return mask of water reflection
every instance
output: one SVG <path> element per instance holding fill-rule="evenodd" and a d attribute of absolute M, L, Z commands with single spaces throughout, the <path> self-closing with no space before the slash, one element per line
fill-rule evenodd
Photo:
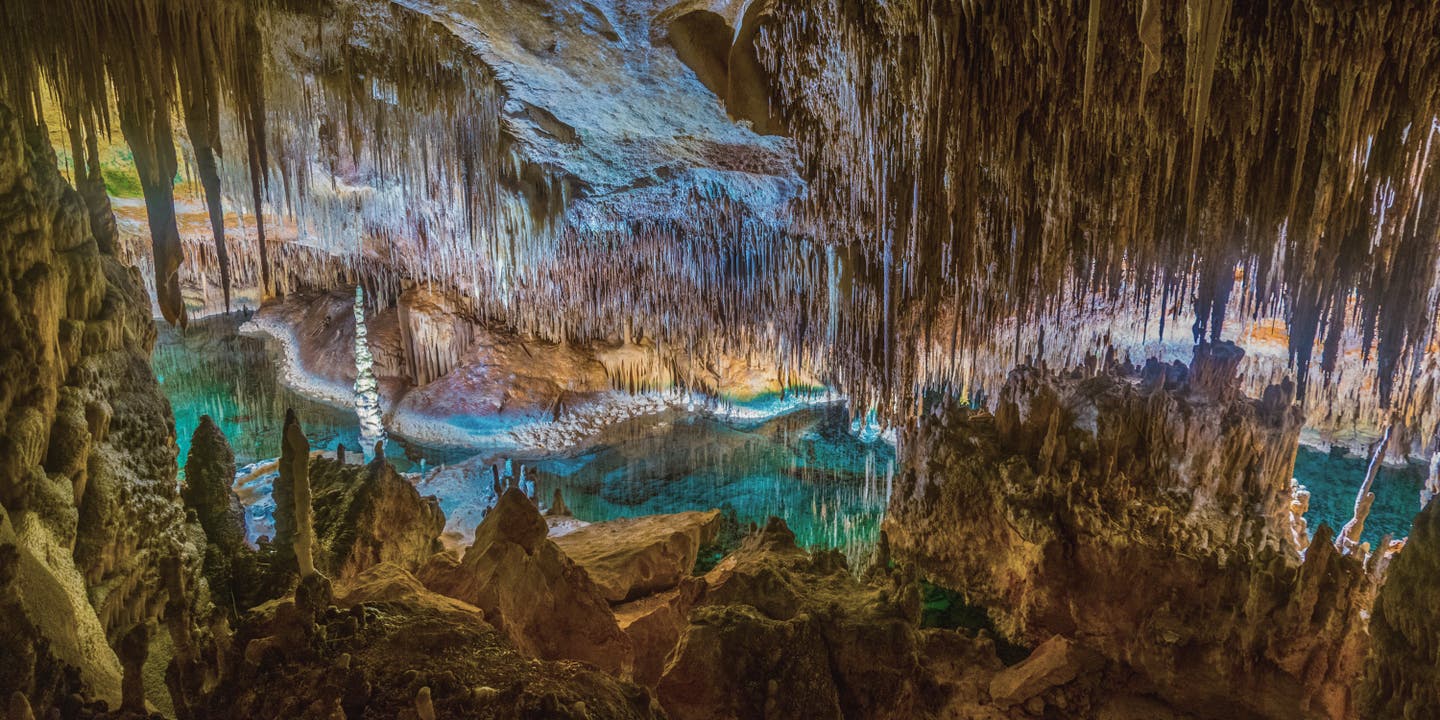
<path fill-rule="evenodd" d="M 496 449 L 444 450 L 391 441 L 386 454 L 401 472 L 414 472 L 421 492 L 438 494 L 447 517 L 449 540 L 465 545 L 484 511 L 494 503 L 490 465 L 508 459 L 526 466 L 542 502 L 560 487 L 575 517 L 588 521 L 707 508 L 732 509 L 738 521 L 762 523 L 772 514 L 785 518 L 802 544 L 841 548 L 855 560 L 866 556 L 876 539 L 896 462 L 894 447 L 882 440 L 854 435 L 844 405 L 835 402 L 807 405 L 789 401 L 777 417 L 762 403 L 724 416 L 675 410 L 629 420 L 606 429 L 582 450 L 570 453 L 518 455 Z M 289 390 L 280 383 L 277 362 L 279 348 L 267 340 L 238 335 L 241 316 L 200 319 L 183 332 L 162 325 L 153 363 L 174 411 L 182 462 L 200 415 L 209 413 L 226 433 L 241 467 L 278 456 L 284 409 L 294 407 L 315 449 L 332 450 L 341 443 L 353 451 L 361 445 L 358 419 L 352 410 L 332 407 Z M 269 526 L 269 484 L 263 476 L 250 477 L 243 494 L 252 522 L 252 539 Z"/>
<path fill-rule="evenodd" d="M 1324 522 L 1337 532 L 1352 518 L 1357 491 L 1365 476 L 1369 458 L 1347 454 L 1339 447 L 1328 453 L 1301 446 L 1296 460 L 1295 478 L 1311 492 L 1310 508 L 1306 515 L 1307 523 L 1312 533 Z M 1429 469 L 1423 463 L 1411 461 L 1404 467 L 1381 467 L 1371 489 L 1376 495 L 1361 540 L 1375 547 L 1383 536 L 1389 533 L 1398 539 L 1409 535 L 1412 521 L 1420 509 L 1419 494 Z"/>

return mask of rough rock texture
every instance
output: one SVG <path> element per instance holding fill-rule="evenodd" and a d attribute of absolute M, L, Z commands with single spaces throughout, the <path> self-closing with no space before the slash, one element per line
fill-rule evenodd
<path fill-rule="evenodd" d="M 1044 691 L 1071 682 L 1088 669 L 1097 669 L 1104 661 L 1097 654 L 1076 646 L 1062 635 L 1056 635 L 1040 645 L 1024 660 L 1014 666 L 1001 671 L 991 679 L 989 690 L 992 702 L 999 707 L 1007 707 L 1027 702 Z"/>
<path fill-rule="evenodd" d="M 1361 687 L 1361 705 L 1368 718 L 1432 718 L 1440 709 L 1440 665 L 1435 661 L 1440 650 L 1440 502 L 1432 499 L 1417 517 L 1404 548 L 1389 566 L 1384 584 L 1380 588 L 1370 623 L 1370 631 L 1373 639 L 1365 677 Z"/>
<path fill-rule="evenodd" d="M 436 718 L 659 718 L 646 691 L 575 662 L 545 662 L 529 659 L 512 649 L 505 636 L 486 623 L 478 610 L 424 589 L 412 576 L 394 565 L 380 564 L 337 588 L 336 605 L 309 608 L 301 595 L 273 606 L 271 614 L 257 614 L 238 630 L 229 680 L 203 699 L 204 718 L 363 718 L 369 720 L 417 720 L 427 717 L 426 705 Z"/>
<path fill-rule="evenodd" d="M 812 555 L 794 546 L 794 536 L 780 519 L 772 519 L 764 530 L 747 538 L 742 546 L 704 577 L 706 588 L 692 613 L 656 687 L 659 699 L 672 718 L 778 717 L 803 718 L 911 718 L 937 711 L 944 699 L 929 672 L 920 664 L 919 595 L 913 584 L 862 586 L 845 567 L 843 557 L 831 551 Z"/>
<path fill-rule="evenodd" d="M 505 633 L 522 653 L 544 659 L 566 658 L 589 662 L 605 670 L 622 675 L 629 673 L 633 662 L 633 643 L 620 629 L 602 593 L 583 568 L 567 557 L 547 536 L 548 526 L 533 503 L 518 489 L 507 490 L 477 529 L 474 543 L 457 563 L 449 554 L 438 554 L 420 573 L 426 587 L 482 608 L 488 621 Z"/>
<path fill-rule="evenodd" d="M 671 589 L 693 570 L 699 548 L 714 539 L 720 528 L 720 511 L 712 510 L 620 519 L 594 524 L 551 538 L 565 554 L 586 570 L 607 601 L 615 603 Z"/>
<path fill-rule="evenodd" d="M 441 547 L 438 538 L 444 527 L 445 519 L 435 496 L 424 497 L 381 456 L 365 466 L 343 464 L 322 456 L 312 456 L 309 465 L 319 546 L 317 565 L 337 582 L 351 578 L 380 563 L 392 563 L 414 573 Z"/>
<path fill-rule="evenodd" d="M 146 361 L 156 336 L 139 277 L 100 250 L 90 230 L 90 214 L 81 196 L 63 182 L 48 143 L 38 137 L 25 140 L 10 110 L 0 104 L 0 506 L 0 601 L 4 614 L 0 697 L 19 690 L 42 713 L 73 691 L 119 704 L 121 666 L 112 648 L 137 625 L 155 620 L 168 602 L 159 571 L 166 559 L 183 558 L 182 571 L 193 578 L 198 572 L 204 540 L 197 527 L 187 527 L 176 481 L 173 418 Z"/>
<path fill-rule="evenodd" d="M 1150 365 L 1137 381 L 1113 375 L 1062 378 L 1032 369 L 1018 369 L 1001 392 L 995 415 L 955 408 L 928 418 L 908 445 L 915 454 L 896 485 L 885 528 L 895 555 L 991 610 L 1002 632 L 1020 641 L 1037 642 L 1057 632 L 1132 668 L 1173 702 L 1214 715 L 1253 714 L 1270 717 L 1348 717 L 1354 714 L 1353 684 L 1360 671 L 1366 643 L 1364 616 L 1374 595 L 1374 581 L 1356 559 L 1339 556 L 1322 529 L 1302 563 L 1289 540 L 1289 486 L 1299 422 L 1287 392 L 1276 386 L 1260 402 L 1237 397 L 1214 367 L 1186 374 L 1185 367 Z M 1196 353 L 1201 363 L 1229 357 L 1227 353 Z"/>
<path fill-rule="evenodd" d="M 244 508 L 232 487 L 236 471 L 233 452 L 220 429 L 208 415 L 203 415 L 193 434 L 185 466 L 185 481 L 182 494 L 186 507 L 194 511 L 207 539 L 203 570 L 212 594 L 221 606 L 239 607 L 239 597 L 248 597 L 256 580 L 254 553 L 246 543 L 247 533 Z"/>

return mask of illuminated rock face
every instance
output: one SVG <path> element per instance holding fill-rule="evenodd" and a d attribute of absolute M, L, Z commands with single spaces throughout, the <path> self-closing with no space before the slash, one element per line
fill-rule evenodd
<path fill-rule="evenodd" d="M 909 470 L 898 478 L 885 528 L 894 554 L 990 609 L 1003 633 L 1032 643 L 1060 633 L 1153 681 L 1160 695 L 1178 704 L 1272 717 L 1352 717 L 1357 706 L 1352 688 L 1362 669 L 1367 638 L 1364 619 L 1377 583 L 1357 559 L 1340 556 L 1330 541 L 1334 531 L 1319 531 L 1302 560 L 1291 543 L 1289 486 L 1300 413 L 1278 386 L 1259 401 L 1237 396 L 1232 354 L 1201 346 L 1191 367 L 1151 367 L 1134 379 L 1107 374 L 1066 379 L 1028 368 L 1017 369 L 1000 394 L 995 415 L 953 408 L 926 419 L 912 440 Z"/>
<path fill-rule="evenodd" d="M 122 667 L 112 648 L 139 625 L 157 620 L 167 602 L 160 568 L 173 560 L 188 587 L 196 587 L 204 541 L 197 525 L 188 525 L 176 483 L 176 460 L 170 409 L 145 363 L 156 335 L 138 277 L 100 249 L 92 234 L 84 201 L 61 179 L 50 147 L 25 139 L 13 111 L 0 104 L 0 299 L 0 536 L 0 605 L 4 638 L 0 650 L 0 694 L 22 691 L 42 712 L 75 691 L 119 705 Z"/>

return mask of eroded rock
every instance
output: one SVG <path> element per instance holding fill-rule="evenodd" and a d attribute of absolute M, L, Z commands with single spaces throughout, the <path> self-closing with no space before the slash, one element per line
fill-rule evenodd
<path fill-rule="evenodd" d="M 720 514 L 717 509 L 705 512 L 690 512 L 619 519 L 585 526 L 551 538 L 565 554 L 584 568 L 609 602 L 620 602 L 672 588 L 693 569 L 699 548 L 714 539 L 720 527 Z"/>
<path fill-rule="evenodd" d="M 428 588 L 482 608 L 487 620 L 505 633 L 522 653 L 544 659 L 571 659 L 589 662 L 605 670 L 622 675 L 629 672 L 633 663 L 633 643 L 620 629 L 603 594 L 582 567 L 566 556 L 548 536 L 547 524 L 533 503 L 519 489 L 508 489 L 477 529 L 475 541 L 459 562 L 443 553 L 421 570 L 420 578 Z"/>

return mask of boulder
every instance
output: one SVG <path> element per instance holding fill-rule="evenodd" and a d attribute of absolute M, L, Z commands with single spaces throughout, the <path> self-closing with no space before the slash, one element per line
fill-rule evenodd
<path fill-rule="evenodd" d="M 684 578 L 676 588 L 615 606 L 614 611 L 619 626 L 631 640 L 635 649 L 635 660 L 632 681 L 642 685 L 654 688 L 665 669 L 666 662 L 688 622 L 690 611 L 704 587 L 703 581 L 693 578 Z"/>
<path fill-rule="evenodd" d="M 587 571 L 608 601 L 619 602 L 673 588 L 693 570 L 699 547 L 712 541 L 719 529 L 720 514 L 717 509 L 705 512 L 691 512 L 620 519 L 589 525 L 552 538 L 564 553 Z"/>
<path fill-rule="evenodd" d="M 1051 688 L 1066 684 L 1079 676 L 1084 671 L 1097 669 L 1104 663 L 1095 654 L 1075 645 L 1063 636 L 1056 635 L 1040 645 L 1023 661 L 996 674 L 990 682 L 990 693 L 992 701 L 996 706 L 1006 707 L 1023 703 Z"/>
<path fill-rule="evenodd" d="M 482 608 L 486 619 L 507 635 L 521 652 L 543 659 L 572 659 L 588 662 L 620 676 L 629 673 L 634 658 L 632 641 L 620 628 L 602 592 L 585 571 L 547 538 L 548 526 L 532 501 L 516 488 L 506 491 L 476 531 L 476 540 L 458 563 L 445 553 L 437 556 L 422 569 L 421 580 L 428 588 Z"/>

